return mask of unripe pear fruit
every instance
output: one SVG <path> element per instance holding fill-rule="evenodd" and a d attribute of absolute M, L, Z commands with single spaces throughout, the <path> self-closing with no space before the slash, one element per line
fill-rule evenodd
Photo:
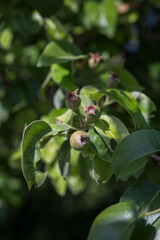
<path fill-rule="evenodd" d="M 87 119 L 88 120 L 93 122 L 98 120 L 100 118 L 101 114 L 101 110 L 98 106 L 94 105 L 89 105 L 91 106 L 87 107 L 84 108 L 85 112 L 85 116 Z"/>
<path fill-rule="evenodd" d="M 120 81 L 120 79 L 118 75 L 114 73 L 110 75 L 112 76 L 111 77 L 107 79 L 107 87 L 110 88 L 116 88 L 118 85 Z"/>
<path fill-rule="evenodd" d="M 70 92 L 66 89 L 67 96 L 65 100 L 65 104 L 67 107 L 68 108 L 74 110 L 72 111 L 76 111 L 79 107 L 81 103 L 81 99 L 80 98 L 77 94 L 78 89 L 73 92 Z"/>
<path fill-rule="evenodd" d="M 70 144 L 72 148 L 78 151 L 82 151 L 88 148 L 89 144 L 90 144 L 90 140 L 89 136 L 86 132 L 82 131 L 77 131 L 73 133 L 70 138 Z"/>

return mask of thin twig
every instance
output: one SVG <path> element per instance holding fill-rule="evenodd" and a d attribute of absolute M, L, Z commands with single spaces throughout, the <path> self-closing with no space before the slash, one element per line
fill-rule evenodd
<path fill-rule="evenodd" d="M 149 156 L 153 159 L 157 161 L 157 162 L 160 167 L 160 156 L 159 156 L 156 154 L 150 154 Z"/>

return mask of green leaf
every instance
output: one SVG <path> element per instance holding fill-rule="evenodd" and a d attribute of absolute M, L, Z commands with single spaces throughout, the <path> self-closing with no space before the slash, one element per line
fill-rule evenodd
<path fill-rule="evenodd" d="M 3 106 L 1 102 L 0 103 L 0 125 L 1 127 L 1 122 L 5 122 L 8 118 L 9 117 L 9 113 L 7 109 Z"/>
<path fill-rule="evenodd" d="M 109 124 L 109 129 L 114 137 L 118 143 L 122 141 L 125 137 L 129 135 L 129 133 L 126 127 L 125 126 L 117 117 L 109 115 L 101 115 L 100 119 L 104 120 L 105 121 Z"/>
<path fill-rule="evenodd" d="M 117 146 L 112 156 L 112 163 L 113 171 L 116 177 L 120 179 L 121 179 L 126 176 L 133 174 L 146 164 L 146 160 L 143 157 L 148 155 L 152 153 L 160 151 L 160 132 L 159 132 L 155 130 L 139 130 L 139 131 L 132 133 L 120 142 Z"/>
<path fill-rule="evenodd" d="M 90 28 L 93 26 L 94 26 L 98 27 L 99 31 L 105 35 L 110 38 L 113 38 L 116 28 L 117 22 L 117 8 L 115 3 L 114 0 L 104 0 L 99 3 L 100 2 L 95 1 L 91 0 L 93 1 L 86 1 L 84 5 L 84 23 L 86 27 L 86 28 Z"/>
<path fill-rule="evenodd" d="M 80 112 L 83 116 L 85 112 L 84 110 L 84 107 L 88 107 L 90 105 L 94 105 L 93 101 L 88 97 L 90 96 L 84 95 L 80 95 L 81 103 L 80 108 L 79 106 Z"/>
<path fill-rule="evenodd" d="M 59 122 L 67 123 L 71 122 L 72 117 L 73 113 L 71 109 L 68 109 L 66 112 L 61 115 L 57 117 L 57 120 L 61 121 Z"/>
<path fill-rule="evenodd" d="M 87 28 L 91 28 L 92 26 L 93 25 L 97 25 L 98 21 L 96 20 L 99 19 L 100 10 L 99 3 L 95 1 L 91 0 L 93 1 L 85 1 L 84 4 L 84 23 L 86 27 Z"/>
<path fill-rule="evenodd" d="M 90 231 L 87 240 L 116 240 L 120 239 L 121 235 L 125 230 L 128 226 L 130 226 L 129 230 L 127 233 L 125 240 L 129 240 L 129 237 L 132 233 L 134 229 L 134 223 L 131 227 L 130 224 L 135 218 L 138 214 L 138 208 L 136 205 L 128 203 L 121 203 L 113 205 L 112 206 L 106 209 L 101 213 L 98 216 L 93 223 Z"/>
<path fill-rule="evenodd" d="M 45 135 L 52 131 L 52 129 L 50 125 L 43 121 L 35 121 L 28 125 L 26 129 L 24 130 L 22 142 L 22 157 L 21 155 L 22 162 L 22 170 L 25 178 L 29 188 L 30 190 L 33 185 L 39 187 L 44 182 L 46 175 L 46 173 L 41 173 L 40 171 L 36 170 L 34 166 L 36 147 L 37 142 Z"/>
<path fill-rule="evenodd" d="M 46 30 L 49 40 L 62 39 L 69 37 L 71 38 L 67 33 L 65 27 L 54 17 L 53 16 L 51 20 L 51 18 L 46 18 L 44 19 Z"/>
<path fill-rule="evenodd" d="M 66 178 L 67 174 L 68 175 L 70 167 L 70 151 L 65 151 L 61 153 L 60 152 L 59 161 L 59 165 L 62 177 L 65 178 Z"/>
<path fill-rule="evenodd" d="M 68 140 L 66 140 L 62 145 L 60 150 L 60 154 L 58 159 L 60 171 L 63 178 L 66 178 L 67 174 L 68 175 L 70 167 L 70 157 L 71 159 L 70 148 L 71 150 L 70 144 Z"/>
<path fill-rule="evenodd" d="M 101 137 L 94 129 L 95 128 L 90 128 L 88 133 L 89 133 L 91 144 L 92 142 L 91 146 L 91 150 L 99 157 L 103 160 L 109 162 L 111 161 L 111 157 L 108 154 L 108 149 L 105 143 Z"/>
<path fill-rule="evenodd" d="M 81 152 L 83 157 L 86 158 L 88 158 L 92 160 L 95 156 L 95 154 L 91 149 L 91 147 L 88 147 L 88 148 Z"/>
<path fill-rule="evenodd" d="M 98 184 L 104 183 L 108 181 L 111 177 L 112 176 L 112 172 L 111 163 L 104 161 L 100 158 L 97 156 L 96 155 L 93 159 L 93 173 L 95 180 L 97 183 Z"/>
<path fill-rule="evenodd" d="M 72 128 L 70 125 L 63 123 L 61 124 L 51 124 L 52 129 L 52 133 L 53 131 L 55 136 L 58 132 L 62 132 L 68 130 Z"/>
<path fill-rule="evenodd" d="M 84 180 L 82 178 L 79 174 L 73 174 L 67 178 L 68 187 L 73 194 L 75 195 L 79 194 L 84 190 L 85 186 Z"/>
<path fill-rule="evenodd" d="M 120 199 L 120 202 L 124 202 L 133 203 L 139 206 L 142 210 L 146 208 L 154 197 L 160 190 L 160 186 L 155 183 L 148 181 L 143 180 L 141 181 L 137 181 L 139 182 L 135 183 L 126 190 L 123 194 Z"/>
<path fill-rule="evenodd" d="M 142 181 L 136 183 L 127 189 L 121 198 L 120 203 L 112 206 L 103 211 L 95 220 L 91 228 L 89 235 L 88 240 L 113 240 L 117 239 L 122 240 L 133 240 L 137 239 L 158 240 L 159 233 L 160 205 L 160 188 L 157 184 L 146 181 Z"/>
<path fill-rule="evenodd" d="M 61 175 L 58 164 L 57 160 L 56 162 L 54 162 L 50 168 L 49 167 L 48 174 L 51 180 L 51 182 L 55 188 L 56 191 L 60 196 L 64 196 L 66 193 L 67 188 L 67 184 L 66 179 L 65 181 Z"/>
<path fill-rule="evenodd" d="M 156 107 L 153 101 L 147 96 L 143 93 L 136 91 L 130 93 L 134 96 L 138 103 L 140 109 L 144 117 L 148 124 L 150 121 L 151 116 L 152 118 L 152 112 L 156 111 Z"/>
<path fill-rule="evenodd" d="M 106 95 L 110 97 L 116 101 L 129 113 L 133 120 L 136 128 L 140 129 L 143 128 L 147 128 L 148 126 L 147 122 L 145 120 L 143 115 L 142 114 L 137 102 L 133 96 L 128 92 L 124 90 L 116 89 L 109 89 L 107 90 L 102 92 L 90 94 L 90 98 L 93 100 L 95 100 L 99 101 L 100 98 L 104 95 Z"/>
<path fill-rule="evenodd" d="M 109 129 L 109 126 L 107 122 L 106 124 L 106 122 L 102 120 L 99 120 L 94 123 L 94 127 L 99 134 L 102 138 L 106 144 L 107 146 L 110 150 L 110 151 L 114 151 L 112 150 L 111 141 L 114 140 L 115 140 L 114 137 Z"/>
<path fill-rule="evenodd" d="M 84 190 L 85 186 L 85 181 L 84 176 L 85 175 L 81 176 L 81 169 L 84 170 L 84 166 L 83 169 L 80 164 L 81 160 L 83 163 L 83 161 L 85 162 L 87 160 L 82 157 L 81 152 L 77 151 L 72 148 L 71 149 L 71 157 L 70 161 L 71 165 L 71 174 L 67 177 L 67 181 L 68 187 L 73 194 L 76 195 L 80 193 Z M 85 173 L 88 174 L 88 171 Z"/>
<path fill-rule="evenodd" d="M 54 106 L 56 109 L 60 109 L 64 104 L 64 101 L 65 97 L 64 93 L 60 87 L 55 93 L 53 97 L 53 102 Z"/>
<path fill-rule="evenodd" d="M 57 138 L 59 137 L 53 138 L 53 137 L 52 135 L 52 139 L 51 139 L 44 145 L 46 146 L 41 149 L 42 161 L 46 163 L 46 164 L 50 164 L 54 161 L 55 161 L 59 152 L 60 145 L 61 144 L 57 143 Z M 41 145 L 40 146 L 41 148 Z"/>
<path fill-rule="evenodd" d="M 70 91 L 74 91 L 77 87 L 78 86 L 74 85 L 74 80 L 72 76 L 71 75 L 70 70 L 61 65 L 57 64 L 53 64 L 51 67 L 51 76 L 54 82 L 64 88 L 66 88 Z"/>
<path fill-rule="evenodd" d="M 58 12 L 60 9 L 63 3 L 63 0 L 44 0 L 46 1 L 40 0 L 36 0 L 32 1 L 30 0 L 30 2 L 42 15 L 42 16 L 46 17 L 46 16 L 48 17 Z"/>
<path fill-rule="evenodd" d="M 7 28 L 3 29 L 0 33 L 0 47 L 5 50 L 8 50 L 10 47 L 12 42 L 13 36 L 13 34 L 10 28 Z"/>
<path fill-rule="evenodd" d="M 146 181 L 141 181 L 134 184 L 126 190 L 120 200 L 121 202 L 125 202 L 137 204 L 139 207 L 140 205 L 140 210 L 138 215 L 134 222 L 136 222 L 136 225 L 132 235 L 130 239 L 132 240 L 137 239 L 144 239 L 151 240 L 156 239 L 154 235 L 158 236 L 160 234 L 155 231 L 156 230 L 158 231 L 158 220 L 160 216 L 160 186 L 152 182 Z M 124 233 L 124 238 L 125 236 L 125 231 Z"/>
<path fill-rule="evenodd" d="M 99 26 L 101 28 L 101 32 L 108 36 L 108 37 L 113 38 L 115 33 L 117 22 L 117 16 L 118 16 L 117 12 L 117 8 L 114 0 L 103 0 L 102 4 L 100 6 Z"/>
<path fill-rule="evenodd" d="M 155 236 L 151 239 L 155 240 L 159 240 L 160 238 L 160 219 L 158 219 L 153 225 L 155 231 L 156 229 L 156 234 L 155 232 L 154 230 L 153 236 Z"/>
<path fill-rule="evenodd" d="M 62 108 L 58 109 L 54 109 L 49 112 L 48 115 L 45 115 L 41 117 L 41 120 L 45 121 L 50 124 L 55 124 L 57 121 L 57 117 L 58 117 L 67 111 L 67 109 L 65 108 Z"/>
<path fill-rule="evenodd" d="M 146 223 L 151 225 L 157 220 L 160 218 L 160 189 L 159 191 L 154 197 L 147 207 L 145 211 L 146 215 L 144 219 L 146 220 Z M 152 213 L 153 214 L 148 214 L 148 213 Z"/>
<path fill-rule="evenodd" d="M 81 95 L 88 95 L 89 97 L 89 94 L 100 91 L 96 88 L 92 86 L 88 85 L 86 87 L 85 85 L 82 89 L 81 87 L 80 94 Z"/>
<path fill-rule="evenodd" d="M 127 70 L 123 68 L 121 69 L 116 69 L 116 73 L 120 78 L 121 85 L 122 83 L 123 85 L 127 91 L 141 91 L 145 89 L 138 83 L 138 82 L 134 75 L 133 75 Z"/>
<path fill-rule="evenodd" d="M 77 46 L 72 43 L 71 43 L 66 40 L 57 40 L 50 42 L 45 48 L 43 52 L 39 58 L 37 65 L 38 67 L 49 66 L 55 63 L 64 63 L 69 61 L 73 61 L 78 59 L 82 59 L 86 57 L 85 55 L 81 55 L 81 53 Z"/>

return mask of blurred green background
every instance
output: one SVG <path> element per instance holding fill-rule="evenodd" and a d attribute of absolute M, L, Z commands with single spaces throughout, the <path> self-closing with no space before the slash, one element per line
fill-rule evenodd
<path fill-rule="evenodd" d="M 20 161 L 20 144 L 24 125 L 49 114 L 54 109 L 63 107 L 64 101 L 64 88 L 70 85 L 69 79 L 64 85 L 55 83 L 53 79 L 49 82 L 45 81 L 50 67 L 37 67 L 37 61 L 47 43 L 53 40 L 66 39 L 75 43 L 85 55 L 91 52 L 101 52 L 106 59 L 121 63 L 121 54 L 125 55 L 125 67 L 129 72 L 131 78 L 135 77 L 144 91 L 156 104 L 157 110 L 152 121 L 152 128 L 160 130 L 159 118 L 160 114 L 160 14 L 160 4 L 158 0 L 121 1 L 117 0 L 66 0 L 62 1 L 46 0 L 33 1 L 19 0 L 0 0 L 0 7 L 0 239 L 5 240 L 27 240 L 74 239 L 81 240 L 86 239 L 90 227 L 97 214 L 106 207 L 117 202 L 123 192 L 135 179 L 130 179 L 126 182 L 116 182 L 114 177 L 106 184 L 98 186 L 85 172 L 86 168 L 85 164 L 80 167 L 85 176 L 84 187 L 79 186 L 75 196 L 69 188 L 64 197 L 57 194 L 60 190 L 53 187 L 52 177 L 46 181 L 42 187 L 29 191 L 21 170 Z M 140 178 L 154 181 L 160 184 L 158 169 L 155 162 L 149 160 L 144 172 Z M 77 77 L 74 83 L 79 88 L 86 84 L 96 85 L 91 78 L 82 79 Z M 62 95 L 61 102 L 57 104 L 55 98 L 56 94 Z M 130 84 L 128 80 L 128 89 Z"/>

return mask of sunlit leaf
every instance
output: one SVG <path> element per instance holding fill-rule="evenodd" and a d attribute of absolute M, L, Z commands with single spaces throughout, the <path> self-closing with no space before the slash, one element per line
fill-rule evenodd
<path fill-rule="evenodd" d="M 63 88 L 67 88 L 69 91 L 73 91 L 78 88 L 77 87 L 74 83 L 74 80 L 72 76 L 71 75 L 70 70 L 66 68 L 62 65 L 57 64 L 53 64 L 51 67 L 51 71 L 50 73 L 52 78 L 55 83 L 59 85 Z"/>
<path fill-rule="evenodd" d="M 69 61 L 73 61 L 78 59 L 82 59 L 86 57 L 85 55 L 81 55 L 81 53 L 77 46 L 72 43 L 71 43 L 66 40 L 56 40 L 51 42 L 45 47 L 45 48 L 43 52 L 39 58 L 37 65 L 39 67 L 45 66 L 49 66 L 55 63 L 59 64 L 60 63 L 68 62 Z"/>
<path fill-rule="evenodd" d="M 93 159 L 92 165 L 93 167 L 93 173 L 95 180 L 97 183 L 98 184 L 104 183 L 108 181 L 111 177 L 112 176 L 112 172 L 111 163 L 104 161 L 100 158 L 97 156 L 96 155 Z"/>
<path fill-rule="evenodd" d="M 113 171 L 117 178 L 121 179 L 122 178 L 128 175 L 130 175 L 136 172 L 137 171 L 146 164 L 146 160 L 144 157 L 152 153 L 160 151 L 160 134 L 158 131 L 154 130 L 139 130 L 139 131 L 132 133 L 121 141 L 117 146 L 113 154 L 112 159 L 112 163 Z"/>
<path fill-rule="evenodd" d="M 130 186 L 123 194 L 120 199 L 120 202 L 126 202 L 133 203 L 141 207 L 141 209 L 145 209 L 149 204 L 154 197 L 160 190 L 160 186 L 157 184 L 149 181 L 143 180 L 144 181 L 139 181 Z"/>
<path fill-rule="evenodd" d="M 101 137 L 94 129 L 95 128 L 90 128 L 89 133 L 88 131 L 90 138 L 90 140 L 92 144 L 91 145 L 91 150 L 99 157 L 105 161 L 111 162 L 111 158 L 108 154 L 108 150 L 107 146 L 104 141 Z"/>
<path fill-rule="evenodd" d="M 23 135 L 22 144 L 22 156 L 21 154 L 22 162 L 22 168 L 24 176 L 30 190 L 33 185 L 37 187 L 38 187 L 44 182 L 46 175 L 46 173 L 42 173 L 36 169 L 35 170 L 34 162 L 37 155 L 35 154 L 36 152 L 36 145 L 37 143 L 43 136 L 52 131 L 52 129 L 50 125 L 43 121 L 37 121 L 33 122 L 29 125 L 27 127 L 24 131 Z"/>
<path fill-rule="evenodd" d="M 129 136 L 129 133 L 126 127 L 125 126 L 117 117 L 109 115 L 101 115 L 100 119 L 101 119 L 107 122 L 109 126 L 109 129 L 114 137 L 118 143 L 124 139 L 122 138 L 125 138 L 128 134 Z"/>
<path fill-rule="evenodd" d="M 150 118 L 153 116 L 151 115 L 155 110 L 156 112 L 156 107 L 153 101 L 147 96 L 143 93 L 135 91 L 130 93 L 135 97 L 135 98 L 137 101 L 139 105 L 139 107 L 145 119 L 148 123 L 150 122 Z"/>
<path fill-rule="evenodd" d="M 106 95 L 110 97 L 116 101 L 129 113 L 133 120 L 136 127 L 137 128 L 139 129 L 144 128 L 148 128 L 148 125 L 139 107 L 137 102 L 133 96 L 128 92 L 124 90 L 116 89 L 109 89 L 107 90 L 102 92 L 96 93 L 91 93 L 90 96 L 92 100 L 100 101 L 98 100 L 104 95 Z"/>
<path fill-rule="evenodd" d="M 111 141 L 114 141 L 115 139 L 113 135 L 109 129 L 109 127 L 108 123 L 107 123 L 104 121 L 100 119 L 101 120 L 96 121 L 94 124 L 94 126 L 96 130 L 102 138 L 106 144 L 108 148 L 112 151 L 113 150 L 111 145 Z"/>
<path fill-rule="evenodd" d="M 11 45 L 13 37 L 13 34 L 10 28 L 7 28 L 3 29 L 0 33 L 0 45 L 2 49 L 9 49 Z"/>
<path fill-rule="evenodd" d="M 117 75 L 120 77 L 120 81 L 123 86 L 124 86 L 127 91 L 140 91 L 145 89 L 138 83 L 138 82 L 135 76 L 132 74 L 127 70 L 123 68 L 121 69 L 117 69 L 115 70 Z"/>
<path fill-rule="evenodd" d="M 116 240 L 114 239 L 125 240 L 143 239 L 152 240 L 158 240 L 159 233 L 160 201 L 160 187 L 156 184 L 146 181 L 142 181 L 136 183 L 130 187 L 126 191 L 123 195 L 119 204 L 112 205 L 99 214 L 93 223 L 89 233 L 88 240 Z"/>
<path fill-rule="evenodd" d="M 83 86 L 85 87 L 81 88 L 80 95 L 87 95 L 90 96 L 88 95 L 94 92 L 96 92 L 100 91 L 96 88 L 92 86 L 86 85 L 88 86 Z"/>
<path fill-rule="evenodd" d="M 61 196 L 64 196 L 66 193 L 67 188 L 67 184 L 66 179 L 65 181 L 61 175 L 58 164 L 57 160 L 56 162 L 54 162 L 48 170 L 48 174 L 51 180 L 51 182 L 55 188 L 56 192 Z"/>
<path fill-rule="evenodd" d="M 70 157 L 71 159 L 70 148 L 71 150 L 70 144 L 68 140 L 67 140 L 64 142 L 63 143 L 60 149 L 60 154 L 58 158 L 58 161 L 61 174 L 63 178 L 66 178 L 69 172 L 70 168 Z"/>
<path fill-rule="evenodd" d="M 87 240 L 111 240 L 120 239 L 121 234 L 124 232 L 133 220 L 138 214 L 138 208 L 136 205 L 129 203 L 121 203 L 113 205 L 112 206 L 106 209 L 101 213 L 100 213 L 94 221 L 90 230 Z M 128 234 L 127 234 L 125 239 L 128 240 L 134 229 L 134 223 L 130 228 Z"/>

